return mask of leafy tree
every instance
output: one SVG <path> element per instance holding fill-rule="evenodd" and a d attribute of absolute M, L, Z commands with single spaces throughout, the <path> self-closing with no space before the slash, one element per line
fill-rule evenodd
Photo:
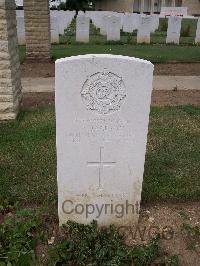
<path fill-rule="evenodd" d="M 58 8 L 60 10 L 77 10 L 75 11 L 81 10 L 86 11 L 84 10 L 90 9 L 93 5 L 93 1 L 87 0 L 66 0 L 66 2 L 61 3 Z"/>

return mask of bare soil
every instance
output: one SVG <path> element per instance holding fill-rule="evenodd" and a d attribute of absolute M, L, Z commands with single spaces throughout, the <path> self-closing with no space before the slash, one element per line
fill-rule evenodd
<path fill-rule="evenodd" d="M 155 75 L 169 75 L 188 76 L 196 76 L 200 75 L 200 63 L 169 63 L 167 64 L 155 64 L 154 76 Z M 51 60 L 44 62 L 40 62 L 26 61 L 21 65 L 21 69 L 22 77 L 54 77 L 55 75 L 55 62 L 52 60 Z"/>
<path fill-rule="evenodd" d="M 141 234 L 137 231 L 137 234 L 135 234 L 135 228 L 131 231 L 127 232 L 127 238 L 130 243 L 136 243 L 140 242 L 145 243 L 151 238 L 153 234 L 159 232 L 161 237 L 160 242 L 160 248 L 163 256 L 169 256 L 178 255 L 179 261 L 179 266 L 189 266 L 191 265 L 196 266 L 200 266 L 200 206 L 199 202 L 191 202 L 189 203 L 173 203 L 175 204 L 165 203 L 161 204 L 161 203 L 156 204 L 142 207 L 139 223 L 139 227 Z M 197 232 L 199 229 L 199 233 L 194 233 L 194 229 L 195 227 Z"/>

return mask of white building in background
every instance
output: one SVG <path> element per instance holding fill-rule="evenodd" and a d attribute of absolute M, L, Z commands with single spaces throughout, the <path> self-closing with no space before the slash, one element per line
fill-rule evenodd
<path fill-rule="evenodd" d="M 66 0 L 49 0 L 50 8 L 55 7 L 57 8 L 63 1 L 65 4 Z"/>
<path fill-rule="evenodd" d="M 163 6 L 164 7 L 187 7 L 188 13 L 190 15 L 199 15 L 200 13 L 200 0 L 100 0 L 102 1 L 97 1 L 96 6 L 96 10 L 110 11 L 123 12 L 128 12 L 133 13 L 131 12 L 140 13 L 160 13 Z"/>
<path fill-rule="evenodd" d="M 23 0 L 15 0 L 16 6 L 18 9 L 19 7 L 22 8 L 23 6 Z"/>
<path fill-rule="evenodd" d="M 67 1 L 65 0 L 49 0 L 49 2 L 50 8 L 54 6 L 57 7 L 63 2 Z M 23 0 L 15 0 L 16 4 L 16 7 L 19 8 L 23 8 Z"/>

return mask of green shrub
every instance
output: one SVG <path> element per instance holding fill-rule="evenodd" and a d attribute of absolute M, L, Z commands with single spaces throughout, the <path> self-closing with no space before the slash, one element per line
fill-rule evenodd
<path fill-rule="evenodd" d="M 168 28 L 168 21 L 166 20 L 161 20 L 159 27 L 159 31 L 164 32 L 166 32 Z"/>
<path fill-rule="evenodd" d="M 158 241 L 159 237 L 152 239 L 147 246 L 141 245 L 130 247 L 124 243 L 124 236 L 113 226 L 106 228 L 99 228 L 96 221 L 94 221 L 89 225 L 78 224 L 70 221 L 64 226 L 63 237 L 58 240 L 50 250 L 49 259 L 49 265 L 100 265 L 104 266 L 109 265 L 132 265 L 139 266 L 148 265 L 156 258 L 158 251 Z"/>
<path fill-rule="evenodd" d="M 61 2 L 57 8 L 58 10 L 62 10 L 66 11 L 67 10 L 66 3 L 65 2 Z"/>
<path fill-rule="evenodd" d="M 3 223 L 0 224 L 0 265 L 14 265 L 25 266 L 30 265 L 35 259 L 35 250 L 38 239 L 42 239 L 42 234 L 38 234 L 36 229 L 40 228 L 41 223 L 37 215 L 35 210 L 29 209 L 24 209 L 16 213 L 18 214 L 6 218 Z"/>
<path fill-rule="evenodd" d="M 181 31 L 181 36 L 184 37 L 190 37 L 191 35 L 191 25 L 187 25 L 187 26 L 182 28 Z"/>

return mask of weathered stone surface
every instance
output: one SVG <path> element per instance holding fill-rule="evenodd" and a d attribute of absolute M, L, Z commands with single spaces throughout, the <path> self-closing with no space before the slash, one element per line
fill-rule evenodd
<path fill-rule="evenodd" d="M 146 147 L 152 87 L 153 71 L 153 65 L 147 61 L 128 57 L 108 55 L 86 55 L 56 60 L 56 107 L 57 147 L 57 163 L 59 214 L 60 224 L 65 223 L 68 219 L 87 224 L 94 219 L 98 221 L 100 225 L 114 224 L 119 225 L 133 224 L 138 221 Z"/>
<path fill-rule="evenodd" d="M 170 16 L 168 19 L 168 25 L 167 34 L 166 43 L 172 43 L 179 44 L 181 30 L 181 26 L 182 18 L 180 17 L 174 16 Z"/>
<path fill-rule="evenodd" d="M 153 17 L 151 16 L 145 16 L 141 15 L 139 19 L 139 23 L 137 35 L 137 43 L 150 43 L 150 34 L 152 31 L 153 25 L 152 27 L 153 23 Z"/>
<path fill-rule="evenodd" d="M 76 41 L 81 42 L 88 43 L 89 41 L 90 25 L 90 20 L 87 16 L 83 15 L 79 15 L 78 17 L 77 15 L 76 22 Z"/>
<path fill-rule="evenodd" d="M 134 30 L 138 29 L 139 21 L 140 14 L 139 16 L 139 14 L 135 14 L 127 13 L 124 15 L 123 22 L 123 31 L 126 32 L 132 33 Z"/>
<path fill-rule="evenodd" d="M 26 42 L 26 49 L 27 59 L 49 59 L 50 57 L 50 22 L 49 5 L 49 1 L 47 0 L 24 0 L 24 12 L 25 20 Z"/>
<path fill-rule="evenodd" d="M 14 0 L 0 0 L 0 11 L 1 15 L 0 20 L 0 25 L 4 25 L 0 30 L 0 83 L 0 120 L 8 119 L 12 119 L 16 117 L 18 111 L 21 98 L 21 91 L 20 68 L 18 52 L 17 31 L 16 24 L 17 26 L 16 17 L 16 9 Z"/>
<path fill-rule="evenodd" d="M 121 19 L 120 17 L 112 16 L 108 16 L 107 19 L 107 27 L 106 25 L 107 39 L 109 41 L 119 41 L 120 39 L 120 33 L 121 23 Z"/>
<path fill-rule="evenodd" d="M 200 19 L 199 17 L 197 24 L 196 35 L 195 42 L 196 44 L 200 43 Z"/>
<path fill-rule="evenodd" d="M 56 16 L 52 16 L 52 14 L 50 18 L 51 18 L 51 43 L 53 44 L 57 44 L 55 43 L 59 44 L 59 29 L 58 18 Z"/>
<path fill-rule="evenodd" d="M 17 28 L 18 44 L 21 45 L 25 45 L 26 43 L 25 32 L 24 17 L 22 16 L 17 16 Z"/>
<path fill-rule="evenodd" d="M 159 15 L 151 15 L 152 19 L 152 27 L 151 32 L 154 33 L 157 29 L 158 31 L 159 25 Z"/>
<path fill-rule="evenodd" d="M 62 34 L 63 35 L 65 30 L 70 24 L 76 13 L 75 11 L 55 11 L 55 10 L 50 12 L 51 16 L 56 17 L 57 19 L 58 24 L 58 28 L 59 34 Z"/>

